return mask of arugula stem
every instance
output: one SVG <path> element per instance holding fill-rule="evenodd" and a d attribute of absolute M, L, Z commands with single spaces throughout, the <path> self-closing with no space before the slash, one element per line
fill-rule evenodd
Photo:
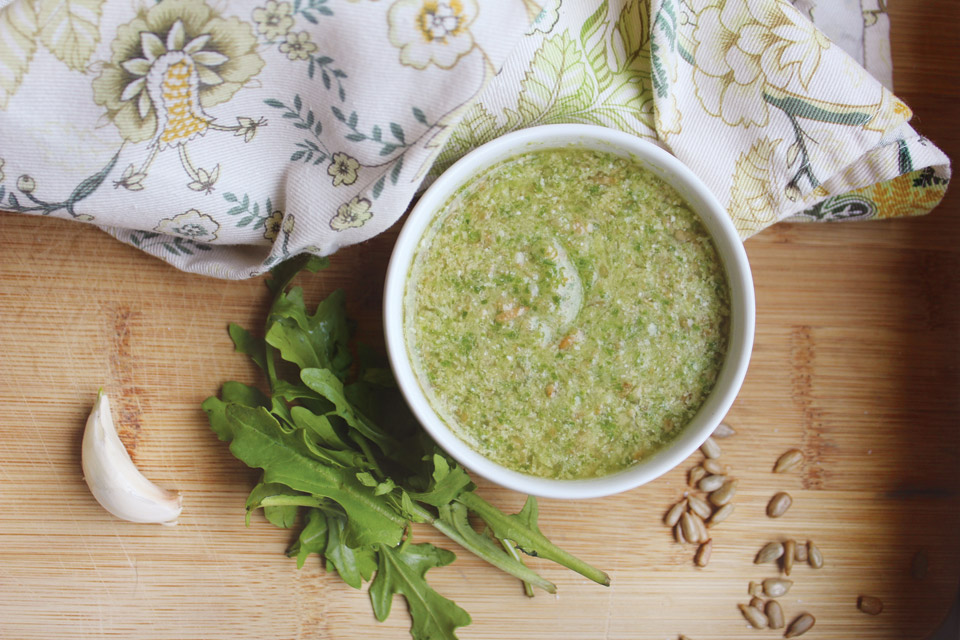
<path fill-rule="evenodd" d="M 456 500 L 482 518 L 498 538 L 507 538 L 514 541 L 521 550 L 528 554 L 548 559 L 579 573 L 585 577 L 605 586 L 610 586 L 609 576 L 604 572 L 579 559 L 555 545 L 541 533 L 504 514 L 473 492 L 463 492 Z"/>
<path fill-rule="evenodd" d="M 492 553 L 488 550 L 472 543 L 444 521 L 435 518 L 430 524 L 442 533 L 468 551 L 479 557 L 495 567 L 513 576 L 527 584 L 539 587 L 550 593 L 557 593 L 555 585 L 524 565 L 521 561 L 515 560 L 505 553 Z"/>
<path fill-rule="evenodd" d="M 273 322 L 274 308 L 294 279 L 308 264 L 314 258 L 307 254 L 302 254 L 282 263 L 271 271 L 272 280 L 268 280 L 267 284 L 274 294 L 267 316 L 264 334 L 265 336 Z M 271 394 L 274 392 L 278 378 L 276 372 L 276 349 L 265 341 L 265 358 Z"/>
<path fill-rule="evenodd" d="M 361 449 L 367 461 L 376 473 L 378 481 L 383 481 L 386 477 L 381 468 L 369 445 L 369 443 L 364 435 L 357 433 L 351 433 L 351 438 Z"/>
<path fill-rule="evenodd" d="M 506 538 L 498 538 L 505 551 L 515 560 L 521 563 L 524 563 L 516 548 L 516 544 Z M 533 586 L 528 582 L 522 581 L 525 595 L 532 598 L 534 595 Z"/>
<path fill-rule="evenodd" d="M 448 523 L 436 517 L 418 504 L 414 503 L 415 515 L 423 521 L 429 524 L 468 551 L 497 568 L 528 584 L 539 587 L 550 593 L 556 593 L 555 585 L 524 565 L 521 561 L 515 560 L 505 553 L 495 553 L 469 540 L 452 526 Z"/>

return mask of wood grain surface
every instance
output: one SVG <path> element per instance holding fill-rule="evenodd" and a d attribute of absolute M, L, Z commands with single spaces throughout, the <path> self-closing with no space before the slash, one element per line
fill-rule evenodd
<path fill-rule="evenodd" d="M 472 613 L 475 624 L 460 631 L 461 638 L 674 639 L 682 632 L 695 640 L 781 637 L 773 631 L 749 631 L 735 606 L 748 600 L 747 583 L 773 574 L 750 563 L 762 543 L 780 536 L 817 540 L 827 561 L 824 569 L 796 568 L 794 589 L 781 600 L 789 618 L 809 610 L 819 621 L 808 638 L 923 639 L 936 628 L 955 598 L 960 576 L 958 470 L 960 447 L 960 199 L 951 192 L 936 213 L 919 219 L 840 225 L 777 225 L 746 243 L 756 279 L 758 319 L 755 352 L 745 386 L 729 418 L 739 435 L 723 442 L 724 458 L 741 480 L 736 515 L 715 530 L 713 560 L 705 570 L 692 566 L 693 548 L 677 545 L 660 521 L 667 507 L 682 495 L 688 463 L 649 485 L 616 497 L 581 502 L 541 501 L 542 529 L 559 544 L 611 573 L 613 585 L 606 589 L 541 561 L 532 564 L 560 586 L 558 595 L 525 599 L 517 582 L 461 551 L 456 564 L 430 573 L 436 588 Z M 0 639 L 163 638 L 301 639 L 406 638 L 409 621 L 399 601 L 388 623 L 375 622 L 366 594 L 354 591 L 311 562 L 301 571 L 282 554 L 292 536 L 257 518 L 245 529 L 243 501 L 255 478 L 210 432 L 199 404 L 226 379 L 255 380 L 254 369 L 233 351 L 225 330 L 227 320 L 254 327 L 261 321 L 267 296 L 262 280 L 230 283 L 184 274 L 86 225 L 0 213 Z M 960 64 L 953 41 L 960 21 L 956 0 L 901 0 L 891 3 L 897 93 L 916 111 L 915 126 L 953 156 L 960 157 Z M 112 395 L 123 439 L 148 478 L 183 492 L 185 508 L 179 527 L 122 523 L 101 509 L 88 492 L 79 471 L 82 426 L 101 385 Z M 379 311 L 384 269 L 397 229 L 370 242 L 339 252 L 328 271 L 304 283 L 312 299 L 343 286 L 363 340 L 382 345 Z M 800 472 L 777 477 L 769 471 L 778 454 L 796 445 L 808 456 Z M 778 521 L 764 517 L 764 504 L 777 489 L 792 492 L 795 506 Z M 482 494 L 505 509 L 519 509 L 523 497 L 481 482 Z M 855 609 L 859 594 L 878 595 L 887 605 L 882 615 L 870 618 Z M 921 549 L 930 557 L 928 575 L 919 581 L 910 575 L 911 558 Z M 418 539 L 440 542 L 430 531 L 416 530 Z"/>

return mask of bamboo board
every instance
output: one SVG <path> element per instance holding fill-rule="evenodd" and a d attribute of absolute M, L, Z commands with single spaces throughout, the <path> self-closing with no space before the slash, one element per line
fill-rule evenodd
<path fill-rule="evenodd" d="M 735 516 L 716 529 L 713 559 L 705 570 L 692 566 L 693 548 L 676 545 L 660 520 L 667 507 L 682 494 L 690 462 L 651 484 L 620 496 L 584 502 L 541 501 L 541 528 L 562 546 L 612 574 L 613 585 L 607 589 L 536 560 L 532 564 L 559 585 L 559 594 L 526 599 L 515 581 L 462 552 L 456 564 L 430 573 L 434 586 L 473 614 L 474 624 L 460 631 L 460 638 L 691 638 L 775 638 L 779 633 L 748 631 L 735 605 L 748 600 L 747 583 L 773 574 L 750 563 L 762 543 L 779 536 L 817 540 L 827 561 L 821 572 L 798 566 L 793 591 L 781 600 L 788 615 L 810 610 L 819 621 L 807 638 L 925 638 L 946 614 L 956 594 L 960 563 L 955 536 L 960 519 L 956 480 L 960 443 L 960 218 L 960 201 L 951 193 L 937 212 L 923 219 L 832 226 L 780 224 L 746 243 L 757 285 L 758 324 L 754 358 L 743 390 L 728 419 L 739 435 L 723 442 L 724 458 L 741 480 Z M 0 638 L 405 638 L 408 619 L 399 601 L 386 624 L 374 621 L 367 598 L 323 572 L 316 561 L 299 571 L 283 554 L 291 535 L 257 518 L 245 529 L 242 503 L 256 476 L 232 458 L 207 427 L 199 403 L 226 379 L 254 381 L 255 372 L 233 349 L 224 329 L 227 320 L 256 327 L 268 297 L 262 281 L 225 282 L 184 274 L 85 225 L 0 213 Z M 960 88 L 960 68 L 950 41 L 959 13 L 952 0 L 904 2 L 892 5 L 897 93 L 914 108 L 920 128 L 949 153 L 960 151 L 960 131 L 953 116 Z M 100 385 L 113 396 L 122 437 L 147 476 L 184 494 L 185 512 L 176 529 L 117 521 L 97 505 L 82 482 L 79 457 L 82 426 Z M 305 284 L 310 297 L 344 286 L 362 340 L 382 345 L 379 315 L 383 273 L 397 229 L 368 243 L 340 252 L 329 270 Z M 808 455 L 801 473 L 775 477 L 769 470 L 779 453 L 796 445 Z M 788 514 L 775 522 L 763 516 L 767 500 L 777 490 L 788 490 L 796 500 Z M 481 482 L 482 495 L 504 508 L 519 509 L 523 497 Z M 856 611 L 856 596 L 874 594 L 887 603 L 876 619 Z M 910 577 L 910 560 L 919 549 L 931 559 L 926 579 Z M 419 528 L 417 539 L 447 543 Z"/>

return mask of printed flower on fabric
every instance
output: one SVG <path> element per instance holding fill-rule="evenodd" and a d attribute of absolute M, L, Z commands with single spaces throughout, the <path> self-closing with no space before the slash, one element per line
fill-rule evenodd
<path fill-rule="evenodd" d="M 281 43 L 279 46 L 280 51 L 287 55 L 288 59 L 293 61 L 300 60 L 308 60 L 313 53 L 317 51 L 317 45 L 310 40 L 310 35 L 306 30 L 298 33 L 293 33 L 287 34 L 285 42 Z"/>
<path fill-rule="evenodd" d="M 796 10 L 783 3 L 766 0 L 730 0 L 719 5 L 701 0 L 694 3 L 697 13 L 697 26 L 693 34 L 695 63 L 694 80 L 697 95 L 706 111 L 732 126 L 767 125 L 769 117 L 768 106 L 763 93 L 772 89 L 786 90 L 797 81 L 803 90 L 807 89 L 820 63 L 822 52 L 831 46 L 829 40 Z"/>
<path fill-rule="evenodd" d="M 292 16 L 292 6 L 290 2 L 278 2 L 271 0 L 265 6 L 254 9 L 252 17 L 257 26 L 257 31 L 271 41 L 287 34 L 294 24 L 294 20 Z"/>
<path fill-rule="evenodd" d="M 562 0 L 545 0 L 535 13 L 531 17 L 531 23 L 526 35 L 531 35 L 537 31 L 546 34 L 550 33 L 558 22 Z M 536 7 L 535 3 L 525 2 L 529 12 L 531 6 Z"/>
<path fill-rule="evenodd" d="M 162 148 L 179 144 L 205 133 L 213 120 L 203 109 L 228 101 L 251 78 L 263 68 L 264 62 L 256 51 L 257 44 L 251 26 L 234 17 L 224 18 L 204 3 L 193 0 L 163 0 L 147 9 L 141 9 L 135 19 L 119 27 L 111 48 L 113 56 L 93 82 L 94 102 L 106 108 L 107 116 L 117 127 L 122 137 L 131 142 L 150 140 Z"/>
<path fill-rule="evenodd" d="M 400 49 L 400 63 L 419 69 L 426 69 L 431 63 L 443 69 L 449 69 L 455 66 L 460 58 L 472 50 L 474 42 L 469 26 L 477 16 L 478 8 L 475 0 L 397 0 L 388 11 L 389 38 L 392 45 Z"/>
<path fill-rule="evenodd" d="M 264 222 L 264 238 L 271 241 L 276 239 L 283 227 L 284 217 L 284 213 L 278 210 L 273 212 Z"/>
<path fill-rule="evenodd" d="M 194 208 L 174 217 L 161 220 L 154 230 L 161 233 L 182 237 L 198 242 L 211 242 L 216 240 L 220 225 L 211 216 L 201 213 Z"/>
<path fill-rule="evenodd" d="M 333 154 L 331 162 L 327 169 L 327 173 L 332 177 L 334 186 L 347 185 L 351 185 L 356 182 L 360 165 L 358 161 L 345 153 L 339 152 Z"/>
<path fill-rule="evenodd" d="M 352 228 L 358 228 L 363 226 L 373 215 L 371 211 L 371 202 L 365 198 L 355 197 L 350 202 L 342 204 L 338 209 L 337 215 L 330 221 L 330 227 L 336 231 L 341 231 Z"/>
<path fill-rule="evenodd" d="M 775 153 L 782 140 L 771 141 L 767 136 L 756 142 L 747 152 L 741 153 L 736 163 L 732 179 L 728 211 L 742 237 L 746 237 L 757 232 L 776 221 L 776 212 L 780 210 L 782 200 L 775 192 L 777 178 L 770 169 L 775 163 Z"/>

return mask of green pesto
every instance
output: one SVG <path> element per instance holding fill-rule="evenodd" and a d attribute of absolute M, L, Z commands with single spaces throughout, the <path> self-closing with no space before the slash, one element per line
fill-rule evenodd
<path fill-rule="evenodd" d="M 729 294 L 720 259 L 701 221 L 674 189 L 634 162 L 609 153 L 570 148 L 538 151 L 510 159 L 473 178 L 448 202 L 420 243 L 408 283 L 404 322 L 414 368 L 432 406 L 457 435 L 478 452 L 507 467 L 536 476 L 565 479 L 599 477 L 630 467 L 674 438 L 696 413 L 714 386 L 728 341 Z"/>

